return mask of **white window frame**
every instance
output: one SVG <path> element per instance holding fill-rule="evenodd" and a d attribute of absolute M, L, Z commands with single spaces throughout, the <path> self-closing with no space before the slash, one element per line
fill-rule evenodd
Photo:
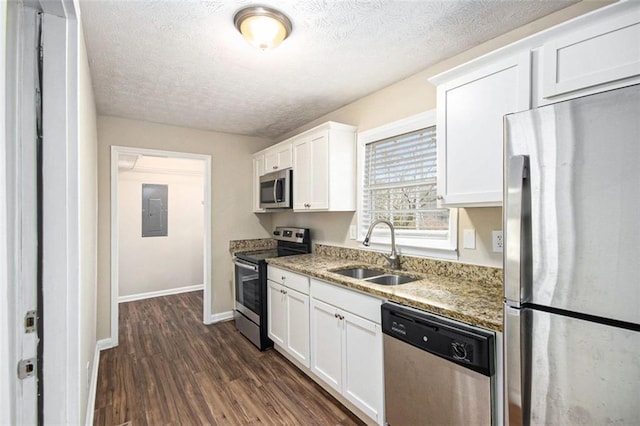
<path fill-rule="evenodd" d="M 358 204 L 357 217 L 358 241 L 363 242 L 366 231 L 359 225 L 363 223 L 363 208 L 365 157 L 366 144 L 382 140 L 436 125 L 436 110 L 434 109 L 399 120 L 382 126 L 358 133 L 357 141 Z M 457 259 L 458 209 L 450 209 L 448 238 L 440 239 L 434 239 L 424 238 L 425 233 L 421 233 L 419 237 L 411 237 L 410 232 L 406 232 L 404 236 L 396 234 L 396 243 L 398 251 L 404 254 L 439 258 L 453 260 Z M 378 226 L 372 235 L 370 247 L 379 250 L 390 250 L 390 232 L 387 227 Z M 442 236 L 443 231 L 432 231 L 431 236 Z"/>

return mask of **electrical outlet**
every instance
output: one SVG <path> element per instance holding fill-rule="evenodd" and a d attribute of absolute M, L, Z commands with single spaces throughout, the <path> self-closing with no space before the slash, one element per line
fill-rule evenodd
<path fill-rule="evenodd" d="M 503 238 L 503 231 L 501 230 L 495 230 L 493 231 L 492 232 L 492 240 L 493 252 L 495 252 L 499 253 L 503 252 L 504 241 Z"/>
<path fill-rule="evenodd" d="M 356 225 L 351 225 L 350 228 L 350 239 L 352 240 L 356 240 L 357 238 L 357 229 Z"/>

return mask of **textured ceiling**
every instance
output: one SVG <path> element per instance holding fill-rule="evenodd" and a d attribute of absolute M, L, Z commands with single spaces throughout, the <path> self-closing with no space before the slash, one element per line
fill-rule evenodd
<path fill-rule="evenodd" d="M 569 5 L 577 1 L 452 0 L 438 1 L 422 0 L 267 0 L 259 4 L 276 7 L 291 18 L 294 27 L 292 35 L 273 51 L 260 51 L 247 43 L 232 25 L 236 10 L 255 2 L 242 0 L 185 1 L 171 0 L 81 0 L 80 4 L 98 112 L 103 114 L 209 130 L 275 138 L 342 106 L 483 42 Z"/>

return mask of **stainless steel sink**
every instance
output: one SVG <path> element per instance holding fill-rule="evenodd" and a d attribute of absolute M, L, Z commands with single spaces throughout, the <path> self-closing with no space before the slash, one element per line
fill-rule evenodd
<path fill-rule="evenodd" d="M 385 272 L 383 271 L 373 269 L 361 268 L 346 268 L 330 271 L 344 276 L 345 276 L 357 279 L 365 279 L 378 276 L 385 274 Z"/>
<path fill-rule="evenodd" d="M 417 279 L 409 276 L 397 275 L 386 274 L 379 276 L 369 278 L 365 281 L 381 285 L 397 285 L 409 283 L 417 280 Z"/>
<path fill-rule="evenodd" d="M 373 283 L 381 285 L 399 285 L 415 281 L 418 279 L 409 276 L 390 274 L 387 272 L 380 270 L 364 268 L 345 268 L 330 271 L 338 274 L 352 278 L 364 280 Z"/>

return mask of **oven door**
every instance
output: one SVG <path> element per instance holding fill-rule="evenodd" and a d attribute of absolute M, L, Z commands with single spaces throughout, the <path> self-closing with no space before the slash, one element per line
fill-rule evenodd
<path fill-rule="evenodd" d="M 236 303 L 236 310 L 244 315 L 253 322 L 258 325 L 260 324 L 261 300 L 261 280 L 258 265 L 249 263 L 237 259 L 234 261 L 235 267 L 235 281 Z"/>

